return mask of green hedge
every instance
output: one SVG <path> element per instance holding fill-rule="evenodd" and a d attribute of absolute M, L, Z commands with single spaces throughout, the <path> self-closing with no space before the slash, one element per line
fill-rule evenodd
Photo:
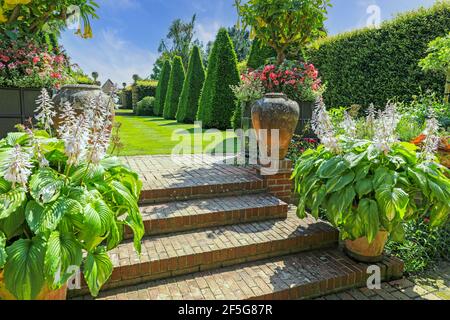
<path fill-rule="evenodd" d="M 278 56 L 273 48 L 261 45 L 260 41 L 256 39 L 253 42 L 247 64 L 247 67 L 253 69 L 257 69 L 265 64 L 267 59 L 272 58 Z"/>
<path fill-rule="evenodd" d="M 133 109 L 135 109 L 136 111 L 137 103 L 140 101 L 144 98 L 150 96 L 154 97 L 156 94 L 156 90 L 158 85 L 158 81 L 152 80 L 138 80 L 132 87 L 132 101 Z"/>
<path fill-rule="evenodd" d="M 193 123 L 195 120 L 198 108 L 199 99 L 205 78 L 205 72 L 199 47 L 195 46 L 192 51 L 189 61 L 187 75 L 183 87 L 176 116 L 178 122 L 185 123 Z"/>
<path fill-rule="evenodd" d="M 441 2 L 428 9 L 422 9 L 402 14 L 393 20 L 385 22 L 379 29 L 363 29 L 319 40 L 314 49 L 308 50 L 307 57 L 319 70 L 322 78 L 327 84 L 327 89 L 324 95 L 325 101 L 331 107 L 359 104 L 366 106 L 372 103 L 382 107 L 389 99 L 396 98 L 406 101 L 410 101 L 412 96 L 428 89 L 441 93 L 444 86 L 445 76 L 434 73 L 424 73 L 418 65 L 421 59 L 425 57 L 428 43 L 437 37 L 446 35 L 450 27 L 450 2 Z"/>
<path fill-rule="evenodd" d="M 175 119 L 178 108 L 179 101 L 185 78 L 185 73 L 181 56 L 176 56 L 173 61 L 172 66 L 165 102 L 163 116 L 165 119 L 170 120 Z"/>
<path fill-rule="evenodd" d="M 215 128 L 224 130 L 230 127 L 232 115 L 235 109 L 235 97 L 233 92 L 229 86 L 240 84 L 240 78 L 237 66 L 237 59 L 232 42 L 226 29 L 222 28 L 219 31 L 210 56 L 208 64 L 208 70 L 205 82 L 199 104 L 199 109 L 197 115 L 197 119 L 203 122 L 203 126 L 207 128 Z"/>
<path fill-rule="evenodd" d="M 121 91 L 121 98 L 122 108 L 125 109 L 132 109 L 132 92 L 131 87 L 127 87 Z"/>
<path fill-rule="evenodd" d="M 163 113 L 167 91 L 168 85 L 170 78 L 171 69 L 171 65 L 170 61 L 166 60 L 161 71 L 161 74 L 159 79 L 158 86 L 156 92 L 154 110 L 154 115 L 159 116 L 161 116 Z"/>

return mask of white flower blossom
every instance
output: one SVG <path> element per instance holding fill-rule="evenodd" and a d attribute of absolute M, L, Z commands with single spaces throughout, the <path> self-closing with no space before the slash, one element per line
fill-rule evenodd
<path fill-rule="evenodd" d="M 312 118 L 311 124 L 314 132 L 321 141 L 322 144 L 328 149 L 333 152 L 339 153 L 341 150 L 339 144 L 338 138 L 336 137 L 335 130 L 322 98 L 320 98 L 315 107 Z"/>
<path fill-rule="evenodd" d="M 398 142 L 398 138 L 396 132 L 397 127 L 400 120 L 400 116 L 396 113 L 396 105 L 389 103 L 386 107 L 384 111 L 378 111 L 378 117 L 375 121 L 374 131 L 374 135 L 373 140 L 375 145 L 378 149 L 386 154 L 390 151 L 393 143 Z"/>
<path fill-rule="evenodd" d="M 44 129 L 50 131 L 53 125 L 53 119 L 56 115 L 54 108 L 53 102 L 50 97 L 46 89 L 43 88 L 40 95 L 36 101 L 36 103 L 38 106 L 35 111 L 36 115 L 35 117 L 38 122 L 42 125 Z"/>
<path fill-rule="evenodd" d="M 345 131 L 345 135 L 349 138 L 355 138 L 357 133 L 357 130 L 356 123 L 354 120 L 346 110 L 344 113 L 344 120 L 341 125 L 342 129 Z"/>
<path fill-rule="evenodd" d="M 73 125 L 76 120 L 76 114 L 75 110 L 72 105 L 69 101 L 65 101 L 67 102 L 64 102 L 61 108 L 60 117 L 59 115 L 60 121 L 60 125 L 58 131 L 59 135 L 61 136 L 66 132 L 69 127 Z"/>
<path fill-rule="evenodd" d="M 423 158 L 427 161 L 434 161 L 436 152 L 439 148 L 440 138 L 438 134 L 440 127 L 439 122 L 435 117 L 434 113 L 431 113 L 431 117 L 426 121 L 426 125 L 425 130 L 423 133 L 425 136 L 425 140 L 423 141 L 422 154 Z"/>
<path fill-rule="evenodd" d="M 4 176 L 4 179 L 12 183 L 14 185 L 19 184 L 25 187 L 32 172 L 31 170 L 33 166 L 31 162 L 31 155 L 22 149 L 21 145 L 16 145 L 12 151 L 11 155 L 6 164 L 6 168 Z"/>
<path fill-rule="evenodd" d="M 42 148 L 40 142 L 36 138 L 33 132 L 30 128 L 27 128 L 26 131 L 30 137 L 32 147 L 35 155 L 39 162 L 39 166 L 40 168 L 44 168 L 49 166 L 49 162 L 48 161 L 45 157 L 42 151 Z"/>

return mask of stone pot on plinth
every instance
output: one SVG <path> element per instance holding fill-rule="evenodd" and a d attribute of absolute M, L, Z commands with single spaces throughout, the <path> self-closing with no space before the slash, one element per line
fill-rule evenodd
<path fill-rule="evenodd" d="M 267 93 L 264 97 L 253 104 L 252 111 L 252 118 L 253 126 L 256 131 L 256 135 L 258 140 L 259 148 L 263 150 L 262 152 L 267 154 L 267 158 L 275 161 L 285 159 L 291 142 L 299 120 L 300 112 L 298 103 L 292 100 L 288 99 L 286 95 L 282 93 Z M 277 138 L 274 130 L 278 130 L 278 140 Z"/>

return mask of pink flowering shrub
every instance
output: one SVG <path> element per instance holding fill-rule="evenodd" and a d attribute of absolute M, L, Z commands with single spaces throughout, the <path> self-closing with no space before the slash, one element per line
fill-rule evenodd
<path fill-rule="evenodd" d="M 256 70 L 250 70 L 247 74 L 243 74 L 242 77 L 243 81 L 250 79 L 257 80 L 261 82 L 266 93 L 273 92 L 281 92 L 287 94 L 289 98 L 298 101 L 315 101 L 317 97 L 321 96 L 325 88 L 319 76 L 319 73 L 313 64 L 309 64 L 304 62 L 286 60 L 282 65 L 278 66 L 274 64 L 270 64 Z"/>
<path fill-rule="evenodd" d="M 4 41 L 0 44 L 0 86 L 13 87 L 37 87 L 59 88 L 62 84 L 74 82 L 70 75 L 70 62 L 64 52 L 58 49 L 50 50 L 44 45 L 38 44 L 34 40 L 17 41 L 10 40 Z"/>

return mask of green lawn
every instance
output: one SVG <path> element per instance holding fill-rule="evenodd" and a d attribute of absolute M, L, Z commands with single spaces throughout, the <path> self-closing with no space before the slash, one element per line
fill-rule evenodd
<path fill-rule="evenodd" d="M 184 154 L 194 153 L 211 152 L 221 153 L 225 150 L 224 146 L 229 145 L 227 149 L 235 152 L 237 148 L 237 140 L 234 133 L 217 131 L 216 133 L 210 133 L 197 127 L 192 124 L 180 124 L 175 121 L 165 119 L 158 117 L 140 117 L 129 115 L 119 115 L 125 111 L 120 109 L 118 117 L 117 115 L 114 121 L 122 123 L 120 130 L 120 137 L 124 148 L 120 151 L 119 155 L 123 156 L 136 155 L 162 155 L 171 154 L 175 147 L 179 154 L 182 148 Z"/>

